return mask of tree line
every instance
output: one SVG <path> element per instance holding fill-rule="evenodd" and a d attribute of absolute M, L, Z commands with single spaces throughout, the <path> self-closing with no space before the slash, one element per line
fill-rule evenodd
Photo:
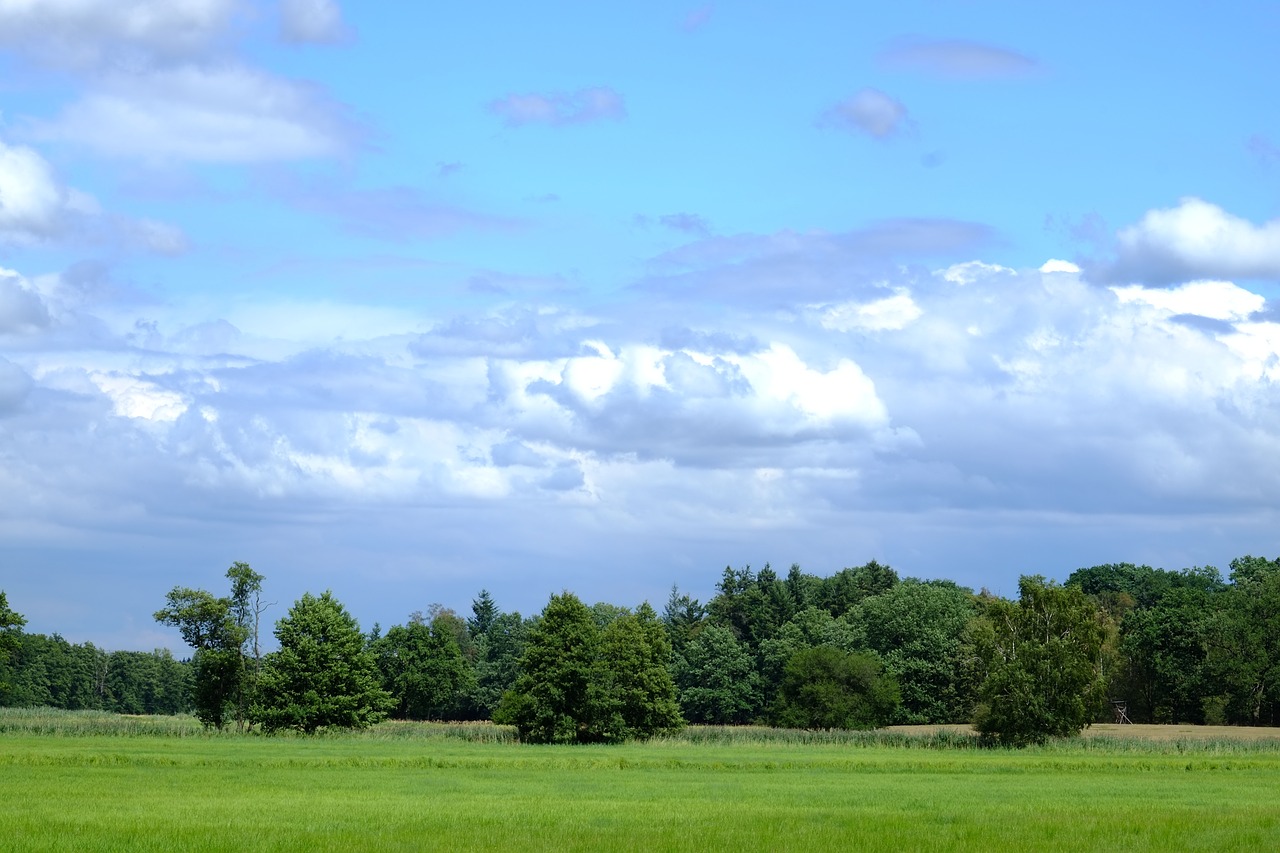
<path fill-rule="evenodd" d="M 554 595 L 539 614 L 503 612 L 487 590 L 475 597 L 468 617 L 436 604 L 383 632 L 376 624 L 367 634 L 331 593 L 304 596 L 274 625 L 278 651 L 260 652 L 263 577 L 241 562 L 228 569 L 228 595 L 175 586 L 155 618 L 178 629 L 194 653 L 187 663 L 163 653 L 112 653 L 21 632 L 22 620 L 0 595 L 0 702 L 34 704 L 157 713 L 191 710 L 208 726 L 314 731 L 327 726 L 364 726 L 383 718 L 498 721 L 514 724 L 525 741 L 609 742 L 673 731 L 686 723 L 757 723 L 806 728 L 856 728 L 882 725 L 969 722 L 993 742 L 1021 744 L 1079 732 L 1088 722 L 1110 720 L 1118 704 L 1134 722 L 1276 725 L 1280 701 L 1280 561 L 1246 556 L 1232 561 L 1228 578 L 1212 567 L 1169 571 L 1127 563 L 1079 569 L 1062 584 L 1025 575 L 1013 600 L 970 590 L 949 581 L 905 578 L 875 561 L 821 577 L 792 566 L 788 572 L 727 568 L 706 604 L 674 588 L 663 609 L 584 603 L 570 592 Z"/>
<path fill-rule="evenodd" d="M 0 707 L 51 707 L 72 710 L 102 710 L 115 713 L 170 715 L 191 712 L 192 670 L 190 662 L 175 659 L 168 649 L 158 649 L 152 652 L 106 651 L 90 643 L 72 644 L 57 634 L 47 635 L 21 632 L 26 620 L 9 608 L 5 593 L 0 590 Z"/>

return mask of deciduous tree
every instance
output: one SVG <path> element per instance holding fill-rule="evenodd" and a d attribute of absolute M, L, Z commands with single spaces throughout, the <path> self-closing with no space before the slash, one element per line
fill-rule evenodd
<path fill-rule="evenodd" d="M 898 687 L 892 676 L 885 673 L 882 664 L 873 653 L 851 653 L 829 646 L 818 646 L 798 651 L 785 666 L 775 721 L 785 727 L 813 729 L 868 729 L 889 723 L 899 701 Z"/>
<path fill-rule="evenodd" d="M 1049 737 L 1078 735 L 1099 711 L 1105 696 L 1106 678 L 1101 657 L 1105 635 L 1101 612 L 1078 587 L 1062 587 L 1039 576 L 1024 576 L 1020 581 L 1020 598 L 1016 604 L 999 598 L 988 602 L 985 616 L 974 624 L 974 646 L 986 661 L 987 673 L 981 684 L 974 724 L 980 733 L 1002 743 L 1019 746 L 1043 741 Z"/>
<path fill-rule="evenodd" d="M 364 728 L 383 719 L 394 703 L 390 695 L 380 686 L 376 660 L 366 646 L 357 622 L 328 590 L 319 597 L 306 593 L 277 624 L 274 632 L 280 648 L 264 657 L 253 716 L 268 731 L 291 729 L 310 734 L 323 727 Z"/>

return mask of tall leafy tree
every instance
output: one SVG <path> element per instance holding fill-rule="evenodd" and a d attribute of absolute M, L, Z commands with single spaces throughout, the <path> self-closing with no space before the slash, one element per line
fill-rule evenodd
<path fill-rule="evenodd" d="M 1020 599 L 1015 603 L 996 598 L 986 603 L 986 614 L 974 623 L 974 645 L 988 668 L 981 685 L 974 723 L 980 733 L 999 742 L 1018 746 L 1044 741 L 1049 737 L 1078 735 L 1100 710 L 1108 681 L 1100 663 L 1105 634 L 1100 609 L 1077 587 L 1062 587 L 1039 576 L 1024 576 L 1020 581 Z"/>
<path fill-rule="evenodd" d="M 592 683 L 600 632 L 590 611 L 577 596 L 567 592 L 552 596 L 536 625 L 529 631 L 521 661 L 521 672 L 512 689 L 505 694 L 494 716 L 495 721 L 515 725 L 522 740 L 539 743 L 566 743 L 588 741 L 596 737 L 595 717 L 597 709 L 593 703 Z"/>
<path fill-rule="evenodd" d="M 592 681 L 592 703 L 596 708 L 593 721 L 595 737 L 608 742 L 646 738 L 679 730 L 684 725 L 669 668 L 671 649 L 665 630 L 652 607 L 646 602 L 633 614 L 629 613 L 612 621 L 602 632 L 596 666 Z"/>
<path fill-rule="evenodd" d="M 681 653 L 689 641 L 700 629 L 707 616 L 707 610 L 698 600 L 686 594 L 681 594 L 677 586 L 673 585 L 662 616 L 662 622 L 666 630 L 673 652 Z"/>
<path fill-rule="evenodd" d="M 761 687 L 765 698 L 772 701 L 777 699 L 787 664 L 798 651 L 819 646 L 828 646 L 847 652 L 866 650 L 866 636 L 862 626 L 851 622 L 847 616 L 834 617 L 826 610 L 815 607 L 809 607 L 796 614 L 771 637 L 761 643 L 760 664 Z"/>
<path fill-rule="evenodd" d="M 0 589 L 0 696 L 9 689 L 6 678 L 6 673 L 10 667 L 10 663 L 21 644 L 21 627 L 26 624 L 26 620 L 19 614 L 10 608 L 5 592 Z"/>
<path fill-rule="evenodd" d="M 245 667 L 242 645 L 246 639 L 246 631 L 237 623 L 232 611 L 232 600 L 227 597 L 218 597 L 204 590 L 176 587 L 166 595 L 166 606 L 154 614 L 156 621 L 178 628 L 185 642 L 195 650 L 193 700 L 196 716 L 207 726 L 221 729 L 237 709 L 236 699 L 240 694 Z"/>
<path fill-rule="evenodd" d="M 385 635 L 372 643 L 371 648 L 381 672 L 383 686 L 395 700 L 392 716 L 405 719 L 457 719 L 463 711 L 466 699 L 473 690 L 474 674 L 459 645 L 451 624 L 446 620 L 438 618 L 429 623 L 419 618 L 411 619 L 406 626 L 393 626 Z"/>
<path fill-rule="evenodd" d="M 1280 561 L 1247 556 L 1231 561 L 1231 588 L 1222 596 L 1221 605 L 1206 626 L 1206 667 L 1222 690 L 1221 702 L 1228 721 L 1247 725 L 1276 725 L 1280 720 Z"/>
<path fill-rule="evenodd" d="M 775 715 L 776 723 L 787 727 L 813 729 L 867 729 L 886 724 L 891 719 L 899 700 L 897 683 L 884 669 L 875 653 L 851 653 L 826 645 L 799 650 L 786 665 Z"/>
<path fill-rule="evenodd" d="M 877 653 L 900 687 L 902 702 L 895 722 L 907 724 L 952 723 L 970 719 L 975 698 L 961 666 L 965 630 L 978 611 L 973 593 L 950 582 L 906 579 L 878 594 L 866 597 L 855 607 L 851 615 L 864 628 L 868 648 Z"/>
<path fill-rule="evenodd" d="M 722 625 L 708 624 L 687 645 L 683 654 L 674 656 L 673 673 L 684 718 L 692 723 L 717 724 L 749 723 L 762 709 L 762 695 L 754 660 L 743 644 L 739 642 L 730 629 Z"/>
<path fill-rule="evenodd" d="M 899 577 L 893 569 L 873 560 L 863 566 L 844 569 L 821 581 L 814 595 L 817 606 L 823 607 L 837 617 L 845 614 L 867 597 L 882 594 L 899 582 Z"/>
<path fill-rule="evenodd" d="M 471 716 L 481 719 L 491 719 L 504 694 L 515 686 L 529 626 L 518 612 L 504 613 L 498 612 L 487 625 L 483 633 L 473 635 L 475 650 L 473 686 L 469 704 Z"/>
<path fill-rule="evenodd" d="M 253 713 L 265 731 L 291 729 L 310 734 L 321 728 L 365 728 L 383 719 L 394 703 L 391 696 L 380 686 L 376 660 L 366 646 L 357 622 L 328 590 L 319 597 L 306 593 L 277 624 L 274 632 L 280 648 L 264 657 L 259 683 L 259 691 Z"/>
<path fill-rule="evenodd" d="M 246 562 L 234 562 L 225 574 L 231 582 L 230 613 L 241 639 L 240 674 L 234 692 L 237 726 L 243 730 L 256 687 L 261 662 L 260 639 L 260 619 L 266 608 L 261 601 L 263 575 L 256 572 Z"/>

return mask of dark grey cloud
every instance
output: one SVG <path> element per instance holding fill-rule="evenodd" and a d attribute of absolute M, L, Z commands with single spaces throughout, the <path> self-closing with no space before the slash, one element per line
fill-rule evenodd
<path fill-rule="evenodd" d="M 885 67 L 920 71 L 947 79 L 976 79 L 1024 76 L 1036 72 L 1042 65 L 1034 58 L 1010 49 L 980 42 L 961 39 L 931 39 L 909 38 L 900 40 L 879 52 L 878 59 Z"/>

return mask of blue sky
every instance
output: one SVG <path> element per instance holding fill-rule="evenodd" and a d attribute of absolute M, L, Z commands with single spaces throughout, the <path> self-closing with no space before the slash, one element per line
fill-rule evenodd
<path fill-rule="evenodd" d="M 875 558 L 908 574 L 1012 593 L 1022 572 L 1063 578 L 1076 567 L 1123 560 L 1174 568 L 1280 553 L 1280 290 L 1280 114 L 1274 109 L 1280 15 L 1275 4 L 915 3 L 475 3 L 436 8 L 322 0 L 0 0 L 0 586 L 34 629 L 119 649 L 181 645 L 149 618 L 175 583 L 221 589 L 231 561 L 250 561 L 282 611 L 305 591 L 332 590 L 364 624 L 393 624 L 436 601 L 463 611 L 482 586 L 505 608 L 536 612 L 559 589 L 618 604 L 663 603 L 672 584 L 706 599 L 724 565 L 799 564 L 820 575 Z"/>

